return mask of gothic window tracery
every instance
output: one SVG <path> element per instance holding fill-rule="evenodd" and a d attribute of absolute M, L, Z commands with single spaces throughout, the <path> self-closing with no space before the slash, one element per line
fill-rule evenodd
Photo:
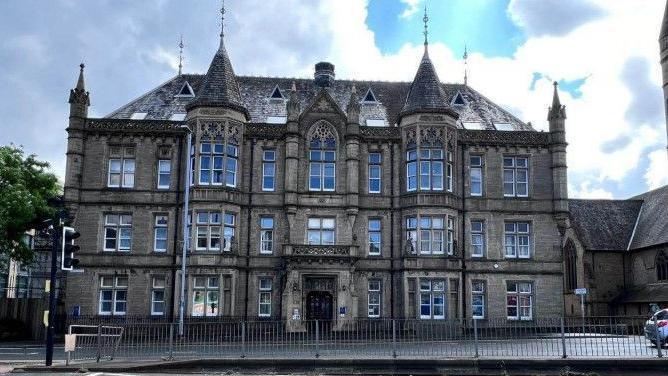
<path fill-rule="evenodd" d="M 564 249 L 565 269 L 565 274 L 566 290 L 571 291 L 577 288 L 577 257 L 575 248 L 572 242 L 569 240 L 566 245 Z"/>

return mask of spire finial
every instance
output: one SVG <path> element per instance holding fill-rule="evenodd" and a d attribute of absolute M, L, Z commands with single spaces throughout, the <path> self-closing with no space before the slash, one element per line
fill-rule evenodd
<path fill-rule="evenodd" d="M 182 75 L 183 59 L 183 49 L 184 47 L 183 38 L 181 34 L 179 45 L 179 57 L 178 74 L 179 76 Z"/>
<path fill-rule="evenodd" d="M 558 82 L 556 81 L 553 82 L 554 90 L 553 97 L 552 108 L 557 109 L 559 109 L 561 106 L 559 97 L 558 92 Z"/>
<path fill-rule="evenodd" d="M 467 47 L 466 42 L 463 56 L 464 64 L 464 85 L 467 85 L 468 76 L 467 67 L 468 54 Z"/>
<path fill-rule="evenodd" d="M 222 0 L 221 3 L 221 11 L 220 9 L 221 17 L 221 24 L 220 43 L 219 50 L 223 50 L 224 48 L 224 23 L 225 9 L 225 5 L 224 0 Z"/>
<path fill-rule="evenodd" d="M 559 96 L 558 91 L 558 82 L 554 80 L 553 84 L 554 88 L 552 104 L 548 112 L 548 119 L 549 121 L 561 119 L 566 119 L 565 106 L 561 105 Z"/>
<path fill-rule="evenodd" d="M 423 18 L 424 28 L 423 35 L 424 33 L 424 42 L 425 50 L 427 49 L 428 43 L 428 24 L 429 18 L 427 12 L 427 6 L 425 2 L 424 10 L 424 14 Z"/>
<path fill-rule="evenodd" d="M 84 91 L 85 90 L 84 77 L 84 71 L 85 65 L 82 61 L 80 65 L 79 64 L 80 69 L 80 73 L 78 79 L 76 87 L 76 89 L 80 91 Z"/>

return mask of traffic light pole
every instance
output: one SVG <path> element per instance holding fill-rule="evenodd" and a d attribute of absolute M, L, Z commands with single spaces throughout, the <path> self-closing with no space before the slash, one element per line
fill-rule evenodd
<path fill-rule="evenodd" d="M 57 258 L 60 242 L 59 243 L 60 233 L 60 226 L 53 225 L 51 263 L 49 289 L 49 305 L 48 318 L 45 366 L 51 366 L 53 359 L 54 336 L 54 325 L 56 305 L 55 292 L 57 265 Z"/>

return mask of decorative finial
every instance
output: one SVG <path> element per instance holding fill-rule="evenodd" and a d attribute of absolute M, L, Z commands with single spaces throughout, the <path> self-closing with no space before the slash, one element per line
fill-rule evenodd
<path fill-rule="evenodd" d="M 566 119 L 565 106 L 562 106 L 560 100 L 558 92 L 558 82 L 554 80 L 553 84 L 554 88 L 552 104 L 548 111 L 548 120 Z"/>
<path fill-rule="evenodd" d="M 183 49 L 184 47 L 183 38 L 181 34 L 179 45 L 179 57 L 178 74 L 179 76 L 182 75 L 183 59 Z"/>
<path fill-rule="evenodd" d="M 425 49 L 427 48 L 428 44 L 428 22 L 429 20 L 427 12 L 427 7 L 425 2 L 424 11 L 423 21 L 424 25 L 424 33 L 423 31 L 424 37 L 424 43 Z"/>
<path fill-rule="evenodd" d="M 82 61 L 80 65 L 79 64 L 80 69 L 80 73 L 77 82 L 76 89 L 80 91 L 85 91 L 84 76 L 84 71 L 85 65 Z"/>
<path fill-rule="evenodd" d="M 223 50 L 224 48 L 224 25 L 225 7 L 224 0 L 220 1 L 222 3 L 220 12 L 221 14 L 221 24 L 220 43 L 219 50 Z"/>
<path fill-rule="evenodd" d="M 468 76 L 467 67 L 468 53 L 467 49 L 467 45 L 465 43 L 465 48 L 463 56 L 464 64 L 464 85 L 467 85 Z"/>

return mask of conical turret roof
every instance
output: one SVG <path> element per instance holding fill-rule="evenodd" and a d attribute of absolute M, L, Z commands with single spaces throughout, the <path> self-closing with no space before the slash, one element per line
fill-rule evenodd
<path fill-rule="evenodd" d="M 441 84 L 434 67 L 429 57 L 427 49 L 425 45 L 425 51 L 414 79 L 411 85 L 404 105 L 401 112 L 401 116 L 417 112 L 441 112 L 457 115 L 449 107 Z"/>
<path fill-rule="evenodd" d="M 245 114 L 247 118 L 249 117 L 247 109 L 242 104 L 238 82 L 231 63 L 223 43 L 221 34 L 221 41 L 220 46 L 213 59 L 205 76 L 201 86 L 196 96 L 186 107 L 189 110 L 196 107 L 205 106 L 216 106 L 232 108 Z"/>

